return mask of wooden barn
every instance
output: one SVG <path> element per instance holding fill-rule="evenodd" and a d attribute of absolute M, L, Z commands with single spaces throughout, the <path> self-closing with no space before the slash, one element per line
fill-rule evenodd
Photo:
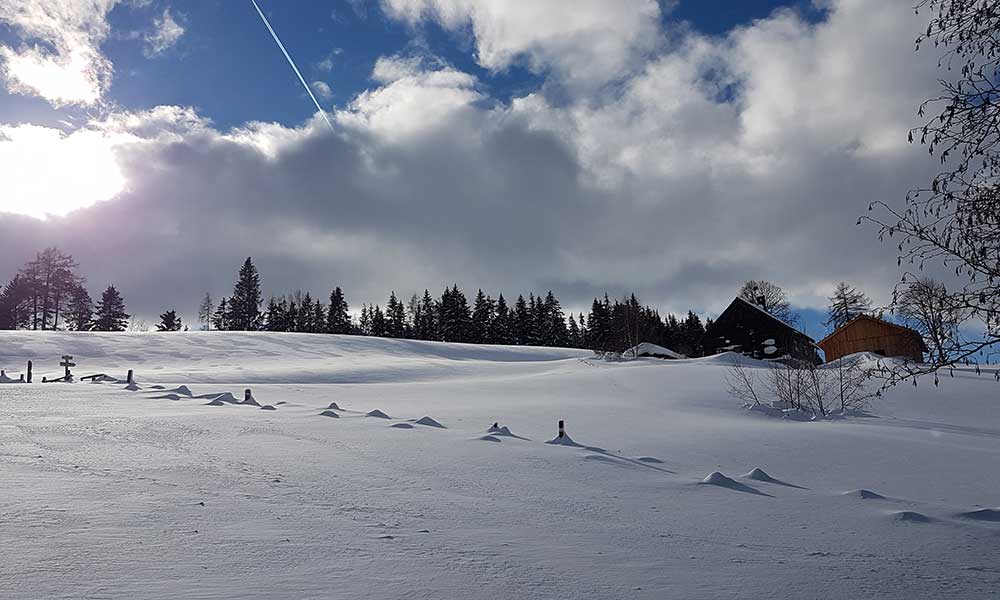
<path fill-rule="evenodd" d="M 706 331 L 700 343 L 707 356 L 732 351 L 759 359 L 791 359 L 819 365 L 822 361 L 817 352 L 817 346 L 813 339 L 741 297 L 737 297 Z"/>
<path fill-rule="evenodd" d="M 928 351 L 920 334 L 914 330 L 867 315 L 859 315 L 821 340 L 818 344 L 825 354 L 828 362 L 847 355 L 859 352 L 868 352 L 888 357 L 902 357 L 919 362 L 923 360 L 923 353 Z"/>

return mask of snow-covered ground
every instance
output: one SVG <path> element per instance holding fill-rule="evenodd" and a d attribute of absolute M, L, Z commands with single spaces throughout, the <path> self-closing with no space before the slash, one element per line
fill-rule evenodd
<path fill-rule="evenodd" d="M 888 598 L 986 598 L 1000 595 L 1000 390 L 993 376 L 964 373 L 893 390 L 864 417 L 822 422 L 790 422 L 750 414 L 727 396 L 723 359 L 598 361 L 577 350 L 477 346 L 321 335 L 210 333 L 87 334 L 0 332 L 0 367 L 14 378 L 32 358 L 35 378 L 60 376 L 59 356 L 74 355 L 76 376 L 102 372 L 121 379 L 131 367 L 141 390 L 128 392 L 122 382 L 0 386 L 0 598 Z M 212 399 L 227 391 L 238 401 L 248 386 L 257 402 L 276 411 Z M 561 418 L 579 447 L 548 445 Z M 487 434 L 494 421 L 511 430 Z M 377 409 L 391 418 L 365 415 Z"/>

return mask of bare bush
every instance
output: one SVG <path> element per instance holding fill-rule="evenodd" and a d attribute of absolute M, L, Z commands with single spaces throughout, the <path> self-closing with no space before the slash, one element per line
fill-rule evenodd
<path fill-rule="evenodd" d="M 871 400 L 882 395 L 871 383 L 872 370 L 861 362 L 841 360 L 833 364 L 821 367 L 808 363 L 775 363 L 766 369 L 763 377 L 736 358 L 726 377 L 730 396 L 742 402 L 746 408 L 764 405 L 787 412 L 791 410 L 824 418 L 866 408 Z"/>
<path fill-rule="evenodd" d="M 727 370 L 726 379 L 730 396 L 740 401 L 747 407 L 761 405 L 761 400 L 757 393 L 757 376 L 755 371 L 744 366 L 739 357 L 733 359 L 733 366 Z"/>

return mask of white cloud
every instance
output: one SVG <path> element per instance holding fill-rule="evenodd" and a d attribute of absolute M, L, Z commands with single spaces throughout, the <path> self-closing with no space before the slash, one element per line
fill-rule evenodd
<path fill-rule="evenodd" d="M 153 315 L 165 305 L 194 305 L 206 288 L 222 295 L 241 259 L 253 254 L 269 292 L 308 289 L 321 294 L 332 284 L 343 285 L 354 303 L 383 301 L 390 288 L 402 295 L 455 282 L 466 288 L 511 293 L 553 289 L 568 307 L 585 308 L 593 294 L 637 290 L 642 299 L 666 310 L 719 310 L 731 297 L 742 278 L 765 277 L 784 285 L 800 305 L 822 306 L 833 283 L 846 278 L 879 298 L 896 278 L 893 248 L 879 245 L 872 230 L 854 226 L 871 199 L 901 199 L 907 189 L 924 181 L 937 165 L 904 141 L 918 101 L 934 90 L 936 55 L 912 52 L 912 34 L 922 25 L 905 0 L 875 4 L 843 0 L 832 4 L 826 21 L 812 25 L 783 12 L 719 38 L 689 34 L 643 63 L 609 94 L 572 96 L 557 105 L 539 93 L 497 103 L 471 74 L 425 60 L 386 56 L 374 66 L 371 88 L 333 115 L 334 132 L 316 118 L 298 128 L 257 122 L 222 132 L 192 110 L 172 107 L 115 116 L 85 127 L 110 145 L 124 183 L 117 199 L 74 214 L 73 220 L 11 225 L 0 218 L 0 273 L 10 272 L 37 248 L 56 241 L 78 256 L 93 280 L 117 280 L 137 310 Z M 124 272 L 105 257 L 126 255 L 147 268 Z M 73 156 L 46 162 L 51 172 Z M 76 134 L 45 142 L 55 148 Z"/>
<path fill-rule="evenodd" d="M 57 129 L 23 124 L 19 125 L 0 125 L 0 176 L 4 188 L 0 203 L 0 210 L 42 218 L 65 215 L 72 211 L 112 198 L 124 189 L 125 181 L 115 159 L 113 150 L 114 138 L 96 130 L 82 129 L 68 135 Z"/>
<path fill-rule="evenodd" d="M 314 94 L 320 99 L 325 100 L 329 100 L 333 95 L 332 91 L 329 85 L 322 81 L 317 80 L 312 82 L 310 86 Z"/>
<path fill-rule="evenodd" d="M 479 65 L 498 72 L 521 60 L 534 71 L 554 70 L 560 77 L 573 84 L 599 84 L 624 76 L 639 64 L 644 54 L 654 49 L 659 41 L 660 6 L 656 0 L 557 0 L 522 2 L 503 0 L 382 0 L 383 8 L 391 17 L 413 24 L 432 19 L 451 30 L 460 30 L 470 25 L 476 42 L 476 54 Z"/>
<path fill-rule="evenodd" d="M 168 8 L 163 11 L 162 15 L 154 19 L 152 30 L 144 36 L 145 47 L 144 48 L 144 54 L 148 57 L 154 57 L 161 54 L 175 45 L 185 32 L 185 28 L 175 20 Z"/>
<path fill-rule="evenodd" d="M 55 106 L 74 104 L 91 105 L 97 103 L 109 87 L 113 72 L 112 65 L 99 50 L 108 32 L 107 15 L 118 0 L 79 0 L 54 2 L 47 0 L 0 0 L 0 19 L 14 29 L 26 41 L 18 48 L 0 44 L 2 70 L 8 90 L 17 93 L 41 96 Z"/>

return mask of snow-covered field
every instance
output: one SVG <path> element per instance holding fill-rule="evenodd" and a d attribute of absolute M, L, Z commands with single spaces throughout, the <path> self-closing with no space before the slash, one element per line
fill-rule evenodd
<path fill-rule="evenodd" d="M 990 598 L 1000 593 L 1000 387 L 992 375 L 962 374 L 891 391 L 866 417 L 820 422 L 789 422 L 747 413 L 727 396 L 723 359 L 605 363 L 577 350 L 477 346 L 321 335 L 210 333 L 87 334 L 0 332 L 0 367 L 15 378 L 30 357 L 36 378 L 61 376 L 60 355 L 74 355 L 77 376 L 102 372 L 120 378 L 134 368 L 140 391 L 127 391 L 123 383 L 0 385 L 0 598 L 600 598 Z M 257 403 L 275 406 L 274 411 L 212 399 L 226 391 L 239 401 L 249 386 Z M 547 445 L 560 418 L 580 447 Z M 717 470 L 729 477 L 714 485 L 698 483 Z M 779 482 L 742 477 L 757 467 Z M 486 436 L 495 421 L 515 434 Z M 414 423 L 427 415 L 445 427 Z M 365 416 L 376 408 L 392 418 Z"/>

